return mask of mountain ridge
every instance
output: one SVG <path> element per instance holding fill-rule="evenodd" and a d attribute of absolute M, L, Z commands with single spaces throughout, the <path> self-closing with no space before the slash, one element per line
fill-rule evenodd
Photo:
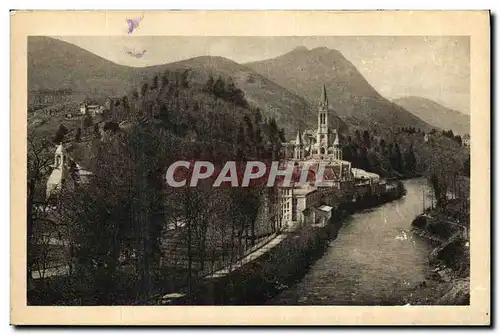
<path fill-rule="evenodd" d="M 82 48 L 64 41 L 48 37 L 29 37 L 28 42 L 28 85 L 30 90 L 70 88 L 91 95 L 113 96 L 124 95 L 139 87 L 153 77 L 167 71 L 183 69 L 191 69 L 191 79 L 201 85 L 205 83 L 209 76 L 218 77 L 233 78 L 234 82 L 244 93 L 249 103 L 259 108 L 265 117 L 273 117 L 284 128 L 288 139 L 292 139 L 298 129 L 306 129 L 315 125 L 317 117 L 317 108 L 302 97 L 297 95 L 250 69 L 229 59 L 219 56 L 200 56 L 176 62 L 144 67 L 134 67 L 117 64 Z M 341 131 L 347 128 L 346 123 L 332 115 Z"/>
<path fill-rule="evenodd" d="M 287 53 L 277 57 L 260 61 L 245 63 L 244 65 L 313 103 L 318 99 L 320 90 L 323 84 L 326 85 L 331 107 L 342 119 L 350 121 L 355 119 L 363 126 L 369 126 L 374 122 L 381 126 L 389 125 L 398 126 L 414 126 L 426 130 L 430 130 L 432 126 L 398 105 L 381 96 L 348 59 L 338 50 L 325 47 L 319 47 L 310 50 L 306 48 L 296 48 Z"/>
<path fill-rule="evenodd" d="M 418 96 L 410 96 L 394 99 L 393 102 L 401 106 L 423 120 L 436 127 L 447 130 L 450 129 L 461 135 L 468 134 L 470 133 L 470 116 L 453 109 L 447 107 L 431 99 Z"/>

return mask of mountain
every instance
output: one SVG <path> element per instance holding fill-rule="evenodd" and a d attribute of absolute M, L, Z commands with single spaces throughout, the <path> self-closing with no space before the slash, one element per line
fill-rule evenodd
<path fill-rule="evenodd" d="M 305 98 L 313 103 L 317 103 L 322 85 L 326 86 L 331 108 L 338 115 L 349 123 L 361 126 L 385 125 L 398 126 L 413 126 L 427 131 L 433 127 L 398 105 L 384 98 L 370 85 L 353 64 L 349 61 L 338 51 L 322 47 L 309 50 L 304 47 L 299 47 L 288 53 L 275 58 L 261 61 L 246 63 L 245 66 L 266 77 L 287 89 Z"/>
<path fill-rule="evenodd" d="M 28 38 L 28 89 L 32 91 L 48 89 L 53 90 L 65 88 L 91 95 L 95 93 L 113 95 L 124 95 L 128 89 L 141 80 L 141 73 L 136 68 L 118 65 L 72 44 L 48 37 L 33 36 Z"/>
<path fill-rule="evenodd" d="M 279 85 L 250 69 L 226 58 L 220 57 L 203 56 L 168 64 L 160 66 L 162 70 L 176 70 L 189 69 L 191 73 L 190 77 L 190 81 L 205 84 L 211 75 L 216 80 L 219 76 L 227 81 L 231 78 L 235 85 L 245 93 L 246 100 L 252 105 L 260 108 L 264 116 L 275 118 L 279 126 L 284 128 L 287 139 L 292 139 L 299 129 L 305 129 L 314 128 L 317 124 L 317 111 L 316 107 L 303 98 L 291 92 Z M 331 115 L 331 124 L 343 131 L 347 129 L 347 125 L 335 115 Z M 155 72 L 154 66 L 150 71 Z"/>
<path fill-rule="evenodd" d="M 287 139 L 293 139 L 298 129 L 314 128 L 317 121 L 317 107 L 302 97 L 291 92 L 249 68 L 222 57 L 215 57 L 203 56 L 172 63 L 139 68 L 119 65 L 114 63 L 72 44 L 48 37 L 29 37 L 28 42 L 28 82 L 29 90 L 53 89 L 69 88 L 90 97 L 113 95 L 123 95 L 146 82 L 150 82 L 154 76 L 170 70 L 188 69 L 191 82 L 201 85 L 205 84 L 211 75 L 216 79 L 220 76 L 227 82 L 228 77 L 232 78 L 235 85 L 245 93 L 245 97 L 250 104 L 260 108 L 264 117 L 274 117 L 279 125 L 284 128 Z M 347 128 L 344 122 L 332 115 L 331 122 L 342 131 Z M 317 96 L 320 90 L 316 92 Z"/>
<path fill-rule="evenodd" d="M 446 107 L 432 100 L 422 97 L 410 96 L 393 100 L 393 102 L 401 106 L 412 113 L 416 116 L 430 124 L 438 128 L 446 129 L 450 129 L 457 133 L 462 135 L 466 134 L 470 134 L 470 116 L 461 113 L 455 110 Z"/>

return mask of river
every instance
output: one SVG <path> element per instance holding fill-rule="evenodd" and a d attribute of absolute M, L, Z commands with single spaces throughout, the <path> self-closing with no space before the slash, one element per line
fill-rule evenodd
<path fill-rule="evenodd" d="M 282 292 L 267 304 L 306 305 L 383 305 L 404 304 L 413 290 L 424 281 L 429 268 L 428 259 L 431 248 L 427 241 L 412 233 L 410 224 L 415 217 L 423 211 L 423 189 L 426 185 L 424 178 L 403 181 L 408 193 L 402 198 L 375 208 L 356 213 L 345 219 L 336 239 L 331 241 L 322 258 L 316 261 L 299 283 Z M 426 199 L 426 206 L 430 204 L 430 199 Z"/>

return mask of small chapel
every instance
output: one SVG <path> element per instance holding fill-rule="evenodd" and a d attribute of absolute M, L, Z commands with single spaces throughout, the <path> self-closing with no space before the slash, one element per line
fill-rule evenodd
<path fill-rule="evenodd" d="M 52 171 L 46 183 L 46 199 L 49 200 L 57 196 L 63 189 L 73 189 L 76 185 L 88 183 L 88 178 L 93 174 L 90 172 L 85 170 L 69 156 L 62 143 L 56 146 L 54 156 L 54 163 L 51 165 Z"/>

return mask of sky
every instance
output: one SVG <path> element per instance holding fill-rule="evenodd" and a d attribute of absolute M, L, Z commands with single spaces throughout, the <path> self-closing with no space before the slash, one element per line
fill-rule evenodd
<path fill-rule="evenodd" d="M 299 46 L 304 46 L 310 49 L 318 47 L 326 47 L 339 50 L 348 60 L 352 62 L 372 86 L 381 94 L 390 100 L 407 96 L 418 96 L 428 98 L 465 114 L 470 114 L 470 56 L 469 37 L 463 36 L 320 36 L 255 37 L 171 36 L 66 36 L 57 38 L 79 46 L 118 64 L 140 67 L 167 63 L 204 55 L 221 56 L 242 63 L 277 57 Z M 141 58 L 131 57 L 126 51 L 138 52 L 148 50 Z"/>

